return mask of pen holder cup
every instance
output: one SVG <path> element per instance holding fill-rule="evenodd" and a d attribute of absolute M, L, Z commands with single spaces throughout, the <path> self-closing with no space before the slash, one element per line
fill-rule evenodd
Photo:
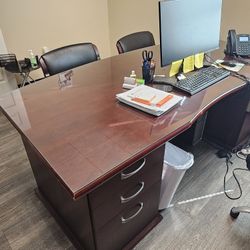
<path fill-rule="evenodd" d="M 155 64 L 153 62 L 145 61 L 144 60 L 142 67 L 142 76 L 145 81 L 145 83 L 149 83 L 153 82 L 153 79 L 155 71 Z"/>

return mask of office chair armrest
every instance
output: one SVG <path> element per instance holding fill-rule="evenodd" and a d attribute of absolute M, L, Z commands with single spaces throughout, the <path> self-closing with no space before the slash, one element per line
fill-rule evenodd
<path fill-rule="evenodd" d="M 119 41 L 116 43 L 116 45 L 117 49 L 119 54 L 120 54 L 124 53 L 123 49 Z"/>
<path fill-rule="evenodd" d="M 39 62 L 40 67 L 41 67 L 45 77 L 48 77 L 49 75 L 49 73 L 46 65 L 42 57 L 40 57 Z"/>
<path fill-rule="evenodd" d="M 96 45 L 94 44 L 92 44 L 94 50 L 96 54 L 97 60 L 100 60 L 101 59 L 100 56 L 99 52 Z"/>

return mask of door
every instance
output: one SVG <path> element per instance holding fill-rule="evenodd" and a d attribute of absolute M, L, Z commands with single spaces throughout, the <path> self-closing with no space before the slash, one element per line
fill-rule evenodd
<path fill-rule="evenodd" d="M 0 68 L 0 95 L 4 94 L 12 90 L 17 88 L 17 83 L 15 77 L 15 75 L 6 71 L 4 68 Z M 0 54 L 3 54 L 8 53 L 3 36 L 1 29 L 0 30 Z"/>

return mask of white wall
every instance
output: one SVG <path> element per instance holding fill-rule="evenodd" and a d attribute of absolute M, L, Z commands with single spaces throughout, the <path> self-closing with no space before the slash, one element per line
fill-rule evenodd
<path fill-rule="evenodd" d="M 228 30 L 231 29 L 236 29 L 237 34 L 238 33 L 245 33 L 249 34 L 250 32 L 250 1 L 248 0 L 223 0 L 222 18 L 221 31 L 221 36 L 225 41 L 226 39 Z"/>
<path fill-rule="evenodd" d="M 93 42 L 98 48 L 102 58 L 110 56 L 109 29 L 107 0 L 43 0 L 39 1 L 29 0 L 0 0 L 0 25 L 9 51 L 14 53 L 21 59 L 28 55 L 27 50 L 32 49 L 35 54 L 41 55 L 43 46 L 47 46 L 48 48 L 52 49 L 69 44 L 81 42 Z"/>
<path fill-rule="evenodd" d="M 120 38 L 128 34 L 139 31 L 148 30 L 152 32 L 154 36 L 156 44 L 160 43 L 159 42 L 158 14 L 158 0 L 108 0 L 109 17 L 110 35 L 111 53 L 113 55 L 117 54 L 116 41 Z"/>
<path fill-rule="evenodd" d="M 110 33 L 111 49 L 111 54 L 118 54 L 115 45 L 116 41 L 123 36 L 136 31 L 148 30 L 152 32 L 154 35 L 155 40 L 158 45 L 159 41 L 158 1 L 159 0 L 108 0 Z M 250 0 L 223 0 L 222 16 L 221 29 L 221 39 L 226 40 L 228 30 L 234 28 L 236 29 L 237 33 L 250 33 Z M 211 1 L 213 0 L 206 0 Z"/>
<path fill-rule="evenodd" d="M 115 45 L 117 40 L 123 36 L 133 32 L 144 30 L 148 30 L 152 32 L 155 38 L 156 43 L 159 44 L 158 9 L 158 0 L 58 0 L 44 0 L 40 1 L 28 0 L 0 0 L 0 24 L 9 52 L 17 53 L 17 57 L 21 59 L 28 55 L 27 50 L 32 48 L 35 54 L 41 55 L 43 46 L 47 46 L 51 49 L 73 43 L 90 41 L 96 44 L 100 52 L 102 58 L 117 54 Z M 228 29 L 233 28 L 242 33 L 250 33 L 249 22 L 250 24 L 250 1 L 244 0 L 224 0 L 223 5 L 221 34 L 221 38 L 225 41 Z"/>

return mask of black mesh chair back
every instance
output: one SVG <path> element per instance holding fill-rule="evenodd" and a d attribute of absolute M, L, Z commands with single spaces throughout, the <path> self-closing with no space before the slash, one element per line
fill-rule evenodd
<path fill-rule="evenodd" d="M 123 37 L 117 41 L 116 45 L 119 54 L 142 48 L 155 45 L 155 41 L 152 33 L 148 31 L 141 31 L 143 32 L 139 32 L 133 33 Z"/>
<path fill-rule="evenodd" d="M 12 73 L 20 73 L 21 71 L 21 70 L 20 66 L 18 62 L 15 54 L 9 53 L 11 54 L 0 54 L 0 67 L 3 67 L 7 69 L 8 71 L 8 66 L 11 65 L 13 69 L 14 72 Z"/>
<path fill-rule="evenodd" d="M 26 83 L 36 82 L 35 81 L 29 74 L 32 69 L 30 62 L 31 61 L 27 58 L 26 58 L 23 60 L 17 60 L 16 55 L 14 54 L 0 54 L 0 67 L 4 67 L 7 71 L 15 74 L 19 74 L 21 77 L 20 82 L 17 84 L 21 87 L 25 86 Z"/>
<path fill-rule="evenodd" d="M 99 53 L 97 48 L 94 44 L 90 43 L 79 43 L 58 48 L 42 55 L 40 59 L 40 65 L 42 69 L 45 76 L 49 76 L 68 70 L 78 66 L 86 64 L 100 59 Z"/>

